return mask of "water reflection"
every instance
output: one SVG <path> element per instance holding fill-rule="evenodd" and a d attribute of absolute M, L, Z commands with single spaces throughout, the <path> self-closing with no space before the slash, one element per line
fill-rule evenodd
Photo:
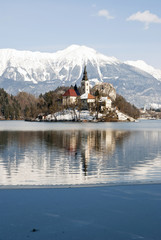
<path fill-rule="evenodd" d="M 139 181 L 161 181 L 160 172 L 161 166 L 160 162 L 161 150 L 161 132 L 143 131 L 102 130 L 91 130 L 80 130 L 48 131 L 11 131 L 4 131 L 0 132 L 0 185 L 45 185 L 68 184 L 88 184 L 116 182 Z"/>

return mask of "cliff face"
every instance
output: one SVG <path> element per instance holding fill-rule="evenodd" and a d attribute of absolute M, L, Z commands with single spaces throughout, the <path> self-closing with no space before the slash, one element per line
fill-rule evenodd
<path fill-rule="evenodd" d="M 109 96 L 113 102 L 114 100 L 115 102 L 116 96 L 116 91 L 112 84 L 108 83 L 98 83 L 91 89 L 91 93 L 94 94 L 96 94 L 94 93 L 98 90 L 101 96 Z"/>

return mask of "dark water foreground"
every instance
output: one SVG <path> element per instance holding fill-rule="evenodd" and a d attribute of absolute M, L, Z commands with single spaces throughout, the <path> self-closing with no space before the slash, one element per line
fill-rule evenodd
<path fill-rule="evenodd" d="M 117 240 L 134 240 L 132 239 L 160 240 L 161 232 L 161 219 L 160 215 L 161 211 L 161 185 L 157 184 L 145 185 L 120 186 L 88 188 L 44 189 L 34 189 L 0 190 L 0 212 L 1 216 L 0 231 L 0 239 L 9 240 L 23 240 L 27 239 L 38 240 L 49 240 L 53 239 L 60 240 L 83 240 L 97 240 L 99 239 L 104 240 L 108 239 Z"/>
<path fill-rule="evenodd" d="M 144 183 L 157 183 L 161 182 L 161 121 L 145 121 L 137 123 L 97 123 L 93 124 L 85 123 L 31 123 L 20 121 L 2 121 L 0 125 L 0 186 L 33 186 L 38 185 L 42 186 L 51 185 L 56 186 L 56 185 L 99 184 Z"/>

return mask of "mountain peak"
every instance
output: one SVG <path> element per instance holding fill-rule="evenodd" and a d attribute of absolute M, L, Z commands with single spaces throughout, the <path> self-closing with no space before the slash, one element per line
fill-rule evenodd
<path fill-rule="evenodd" d="M 79 51 L 85 50 L 85 49 L 89 51 L 92 51 L 97 52 L 92 48 L 88 47 L 84 45 L 73 44 L 69 46 L 64 50 L 74 51 L 77 50 L 81 50 Z"/>
<path fill-rule="evenodd" d="M 65 49 L 69 51 L 74 51 L 80 49 L 84 47 L 88 48 L 88 47 L 81 45 L 73 44 L 69 46 Z"/>
<path fill-rule="evenodd" d="M 82 45 L 78 45 L 75 44 L 71 45 L 68 47 L 60 51 L 56 52 L 56 54 L 61 55 L 59 54 L 67 55 L 65 54 L 70 54 L 77 55 L 78 58 L 78 55 L 82 57 L 88 55 L 88 56 L 92 54 L 95 55 L 97 54 L 96 50 L 93 50 L 95 49 Z"/>
<path fill-rule="evenodd" d="M 79 45 L 73 44 L 65 49 L 57 52 L 55 53 L 57 58 L 61 59 L 65 59 L 69 62 L 74 61 L 74 63 L 78 65 L 87 64 L 88 61 L 99 64 L 101 61 L 101 63 L 105 62 L 107 64 L 116 64 L 120 63 L 120 61 L 114 57 L 109 57 L 98 52 L 94 49 L 90 47 L 84 46 L 86 45 Z"/>
<path fill-rule="evenodd" d="M 88 78 L 92 86 L 99 82 L 105 82 L 113 84 L 119 94 L 123 95 L 128 101 L 138 106 L 150 101 L 156 103 L 160 103 L 161 99 L 160 95 L 161 89 L 161 82 L 157 80 L 155 69 L 144 62 L 139 60 L 135 62 L 129 61 L 124 64 L 114 57 L 109 57 L 98 52 L 95 49 L 82 45 L 73 44 L 63 50 L 52 53 L 46 53 L 26 51 L 20 51 L 13 49 L 0 49 L 0 87 L 5 89 L 8 93 L 15 94 L 19 91 L 24 91 L 32 93 L 36 95 L 52 90 L 59 86 L 68 86 L 76 84 L 80 86 L 84 65 L 87 65 Z"/>

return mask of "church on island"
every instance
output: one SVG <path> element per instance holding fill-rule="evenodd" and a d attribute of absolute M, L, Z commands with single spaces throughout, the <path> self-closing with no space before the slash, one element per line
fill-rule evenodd
<path fill-rule="evenodd" d="M 135 119 L 119 111 L 117 107 L 112 107 L 112 101 L 115 101 L 116 97 L 116 91 L 112 85 L 113 84 L 101 82 L 96 84 L 91 90 L 90 87 L 90 83 L 87 74 L 86 65 L 84 68 L 83 75 L 80 88 L 79 87 L 79 91 L 76 86 L 68 89 L 62 96 L 59 102 L 64 106 L 63 111 L 62 109 L 46 116 L 38 116 L 37 121 L 81 121 L 135 121 Z"/>
<path fill-rule="evenodd" d="M 68 89 L 63 95 L 62 98 L 62 102 L 64 106 L 68 106 L 76 104 L 78 104 L 78 100 L 81 104 L 81 109 L 84 110 L 90 110 L 95 106 L 96 102 L 96 97 L 91 94 L 90 91 L 90 85 L 87 74 L 86 65 L 84 68 L 83 77 L 81 83 L 81 96 L 80 93 L 72 88 Z M 98 101 L 100 107 L 102 111 L 104 109 L 102 108 L 111 109 L 112 104 L 112 100 L 108 97 L 100 97 Z"/>

